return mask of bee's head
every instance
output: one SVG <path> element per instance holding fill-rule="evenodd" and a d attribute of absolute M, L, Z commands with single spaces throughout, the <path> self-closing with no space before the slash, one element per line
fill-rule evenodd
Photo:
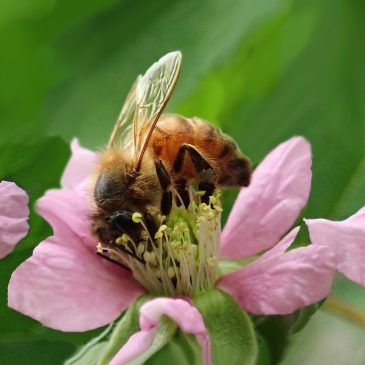
<path fill-rule="evenodd" d="M 94 201 L 98 209 L 106 213 L 111 213 L 119 209 L 126 209 L 125 203 L 130 186 L 133 185 L 135 179 L 134 175 L 129 173 L 128 157 L 118 149 L 111 148 L 106 150 L 99 155 L 99 159 L 96 171 L 95 172 L 95 181 L 93 189 L 93 195 Z"/>
<path fill-rule="evenodd" d="M 111 170 L 105 170 L 100 173 L 96 181 L 94 189 L 94 199 L 97 207 L 108 214 L 120 209 L 129 210 L 133 209 L 135 205 L 134 202 L 139 197 L 135 194 L 131 195 L 135 181 L 137 177 L 136 174 L 120 169 L 115 169 Z"/>
<path fill-rule="evenodd" d="M 109 214 L 119 210 L 125 210 L 131 212 L 140 212 L 145 210 L 147 204 L 151 204 L 152 200 L 156 198 L 156 187 L 155 180 L 151 177 L 151 173 L 147 169 L 147 177 L 144 172 L 135 170 L 133 160 L 119 150 L 109 149 L 100 155 L 98 167 L 95 175 L 96 177 L 93 190 L 94 201 L 98 209 L 102 212 Z"/>

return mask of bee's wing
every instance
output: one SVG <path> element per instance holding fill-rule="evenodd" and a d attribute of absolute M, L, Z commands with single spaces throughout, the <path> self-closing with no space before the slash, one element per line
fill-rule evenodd
<path fill-rule="evenodd" d="M 136 112 L 134 117 L 133 130 L 136 158 L 136 168 L 139 169 L 147 145 L 156 123 L 167 103 L 170 97 L 176 83 L 179 74 L 182 56 L 180 52 L 176 51 L 167 54 L 149 68 L 145 74 L 137 79 L 136 92 L 135 91 L 136 101 Z"/>
<path fill-rule="evenodd" d="M 139 78 L 137 79 L 129 91 L 119 115 L 115 124 L 107 146 L 109 148 L 114 146 L 122 149 L 123 150 L 128 150 L 133 149 L 133 153 L 135 153 L 135 146 L 132 127 L 134 119 L 136 108 L 136 89 Z"/>

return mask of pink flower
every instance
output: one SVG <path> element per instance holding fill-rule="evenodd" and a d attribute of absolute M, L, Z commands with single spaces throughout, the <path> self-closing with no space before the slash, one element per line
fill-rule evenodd
<path fill-rule="evenodd" d="M 250 312 L 258 314 L 288 314 L 299 308 L 318 301 L 327 296 L 330 290 L 333 276 L 333 253 L 324 247 L 312 245 L 285 252 L 297 235 L 299 228 L 295 228 L 278 243 L 279 239 L 292 225 L 307 201 L 310 192 L 311 176 L 311 155 L 309 143 L 301 137 L 294 137 L 274 149 L 254 171 L 251 184 L 248 188 L 241 191 L 236 201 L 222 235 L 222 255 L 232 259 L 240 259 L 271 249 L 255 261 L 239 270 L 221 278 L 218 285 L 232 294 L 241 306 Z"/>
<path fill-rule="evenodd" d="M 28 203 L 28 197 L 25 191 L 12 182 L 2 181 L 0 184 L 0 259 L 12 252 L 16 245 L 22 238 L 26 236 L 29 227 L 27 222 L 29 214 Z"/>
<path fill-rule="evenodd" d="M 217 286 L 231 294 L 244 309 L 257 314 L 286 314 L 325 298 L 329 293 L 334 273 L 334 256 L 326 246 L 312 245 L 287 251 L 300 229 L 295 227 L 284 238 L 280 239 L 293 224 L 308 199 L 311 180 L 311 154 L 309 145 L 302 137 L 295 137 L 280 145 L 269 154 L 254 172 L 251 185 L 240 192 L 222 235 L 222 256 L 231 259 L 241 259 L 269 250 L 255 261 L 234 272 L 225 275 L 219 279 Z M 54 234 L 39 245 L 33 252 L 33 256 L 20 265 L 12 275 L 9 286 L 9 306 L 40 321 L 46 326 L 65 331 L 83 331 L 102 326 L 116 319 L 144 290 L 129 272 L 95 255 L 96 242 L 92 239 L 87 217 L 89 210 L 84 187 L 85 181 L 97 159 L 94 153 L 79 146 L 75 139 L 71 145 L 73 154 L 62 177 L 60 190 L 49 190 L 38 202 L 38 211 L 52 226 Z M 187 299 L 158 298 L 144 304 L 140 311 L 140 331 L 133 335 L 112 360 L 112 364 L 124 363 L 142 353 L 151 345 L 159 318 L 164 314 L 173 319 L 182 330 L 196 335 L 204 350 L 206 364 L 210 363 L 210 340 L 201 315 Z"/>
<path fill-rule="evenodd" d="M 361 285 L 365 286 L 365 207 L 364 207 L 344 221 L 333 221 L 322 219 L 310 219 L 306 220 L 310 235 L 311 241 L 316 245 L 335 252 L 336 256 L 336 268 L 348 278 L 353 281 Z"/>

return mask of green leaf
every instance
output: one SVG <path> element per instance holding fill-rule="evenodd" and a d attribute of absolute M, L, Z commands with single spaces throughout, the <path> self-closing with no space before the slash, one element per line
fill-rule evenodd
<path fill-rule="evenodd" d="M 67 138 L 77 135 L 90 146 L 98 146 L 105 143 L 120 109 L 123 98 L 135 78 L 160 57 L 169 51 L 181 49 L 183 53 L 183 68 L 179 83 L 169 106 L 173 110 L 176 102 L 193 90 L 200 77 L 231 55 L 253 28 L 287 9 L 291 1 L 281 0 L 258 2 L 251 0 L 230 0 L 223 2 L 219 0 L 203 1 L 187 0 L 184 4 L 172 1 L 160 0 L 151 2 L 138 2 L 119 3 L 92 21 L 80 25 L 65 36 L 65 43 L 59 45 L 57 51 L 67 59 L 68 73 L 58 89 L 49 96 L 48 110 L 52 123 L 52 132 Z M 107 18 L 107 25 L 101 22 Z"/>
<path fill-rule="evenodd" d="M 214 365 L 226 364 L 239 365 L 247 365 L 255 363 L 257 356 L 257 342 L 252 323 L 249 317 L 228 294 L 218 290 L 209 290 L 200 294 L 193 299 L 194 303 L 202 315 L 210 337 L 212 346 L 212 357 Z"/>
<path fill-rule="evenodd" d="M 62 365 L 63 363 L 62 359 L 68 356 L 72 352 L 73 346 L 66 342 L 53 342 L 45 340 L 37 340 L 29 339 L 25 342 L 23 338 L 17 341 L 10 340 L 6 342 L 3 342 L 0 351 L 0 361 L 1 365 L 11 365 L 20 364 L 33 365 L 47 364 Z"/>

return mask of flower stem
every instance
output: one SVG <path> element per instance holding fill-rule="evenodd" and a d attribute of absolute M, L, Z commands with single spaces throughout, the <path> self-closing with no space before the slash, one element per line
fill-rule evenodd
<path fill-rule="evenodd" d="M 339 298 L 334 296 L 327 297 L 327 299 L 323 307 L 323 309 L 329 312 L 336 314 L 349 321 L 361 327 L 365 327 L 365 313 L 349 305 Z"/>

